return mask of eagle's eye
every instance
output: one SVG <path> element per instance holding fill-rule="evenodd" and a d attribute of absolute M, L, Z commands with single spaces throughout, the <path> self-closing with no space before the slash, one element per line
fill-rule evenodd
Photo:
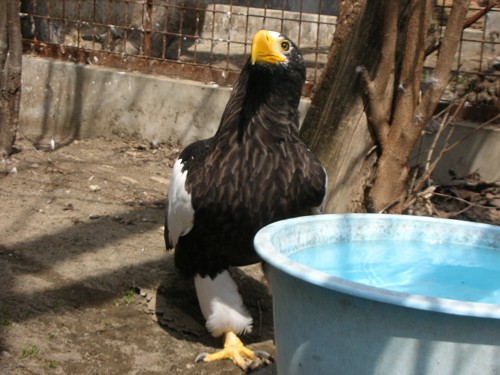
<path fill-rule="evenodd" d="M 288 41 L 285 41 L 281 42 L 281 49 L 286 52 L 287 51 L 290 49 L 290 43 Z"/>

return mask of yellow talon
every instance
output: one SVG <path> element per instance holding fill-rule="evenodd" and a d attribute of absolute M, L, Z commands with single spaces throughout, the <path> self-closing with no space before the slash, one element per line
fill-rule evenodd
<path fill-rule="evenodd" d="M 233 362 L 235 364 L 244 370 L 246 370 L 250 362 L 255 359 L 255 355 L 253 351 L 245 347 L 244 345 L 235 333 L 231 331 L 225 333 L 224 342 L 224 349 L 212 354 L 202 353 L 196 358 L 196 362 L 202 361 L 209 362 L 224 359 L 231 359 Z"/>

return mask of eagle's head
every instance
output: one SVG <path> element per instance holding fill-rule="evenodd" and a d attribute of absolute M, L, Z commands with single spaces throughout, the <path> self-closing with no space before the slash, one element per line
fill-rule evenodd
<path fill-rule="evenodd" d="M 269 69 L 278 69 L 283 68 L 305 70 L 305 64 L 301 53 L 296 44 L 291 40 L 278 32 L 265 30 L 259 30 L 254 36 L 252 40 L 250 61 L 253 66 L 264 66 Z"/>
<path fill-rule="evenodd" d="M 257 104 L 257 98 L 264 100 L 271 98 L 282 99 L 287 102 L 292 103 L 293 108 L 298 105 L 303 85 L 306 77 L 306 71 L 305 62 L 299 49 L 295 43 L 287 37 L 278 32 L 265 30 L 260 30 L 254 35 L 251 45 L 251 54 L 244 70 L 248 71 L 249 79 L 243 74 L 242 80 L 248 88 L 249 92 L 252 92 Z"/>

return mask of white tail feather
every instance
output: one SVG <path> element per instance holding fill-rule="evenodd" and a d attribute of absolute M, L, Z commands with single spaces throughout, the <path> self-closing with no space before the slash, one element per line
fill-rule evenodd
<path fill-rule="evenodd" d="M 224 271 L 212 279 L 208 276 L 203 278 L 198 275 L 195 278 L 195 285 L 198 299 L 202 313 L 206 320 L 206 327 L 213 336 L 217 337 L 226 332 L 231 331 L 237 334 L 251 333 L 253 320 L 243 303 L 236 284 L 230 275 L 228 271 Z"/>

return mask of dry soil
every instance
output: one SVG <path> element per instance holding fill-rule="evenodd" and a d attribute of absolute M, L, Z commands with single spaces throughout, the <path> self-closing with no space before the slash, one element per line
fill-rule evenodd
<path fill-rule="evenodd" d="M 216 363 L 194 363 L 195 356 L 202 351 L 212 352 L 221 347 L 221 341 L 210 336 L 205 328 L 191 281 L 180 278 L 173 264 L 173 254 L 164 251 L 163 228 L 167 188 L 172 162 L 180 150 L 173 145 L 161 145 L 158 149 L 134 140 L 112 139 L 96 139 L 56 144 L 54 151 L 47 145 L 36 146 L 21 135 L 18 142 L 19 152 L 0 166 L 3 172 L 0 179 L 0 374 L 242 374 L 229 360 Z M 271 298 L 261 279 L 260 266 L 251 266 L 235 273 L 247 304 L 254 317 L 254 331 L 242 339 L 248 346 L 273 352 Z M 270 373 L 274 370 L 271 366 L 255 372 Z"/>

